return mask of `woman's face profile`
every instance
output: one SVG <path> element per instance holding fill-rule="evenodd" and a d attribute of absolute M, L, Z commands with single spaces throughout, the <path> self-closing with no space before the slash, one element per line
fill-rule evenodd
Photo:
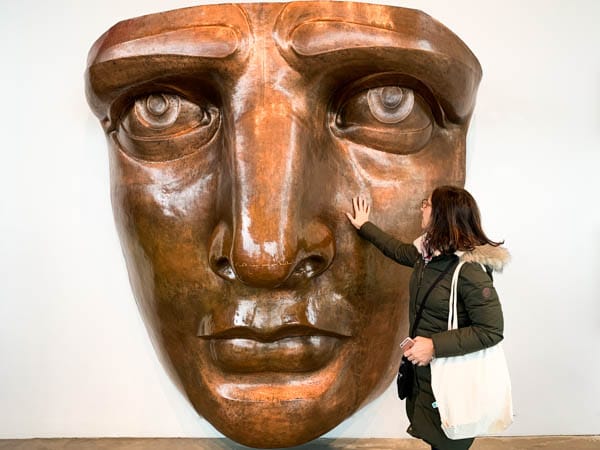
<path fill-rule="evenodd" d="M 431 193 L 428 198 L 423 200 L 421 204 L 421 228 L 424 232 L 429 225 L 431 220 L 432 211 Z"/>
<path fill-rule="evenodd" d="M 108 136 L 113 210 L 135 298 L 155 346 L 169 372 L 201 415 L 228 437 L 249 446 L 276 447 L 298 445 L 327 432 L 384 391 L 395 374 L 400 354 L 398 343 L 406 332 L 406 285 L 410 271 L 390 265 L 357 236 L 345 216 L 352 194 L 368 193 L 379 224 L 407 240 L 421 232 L 420 200 L 438 184 L 464 184 L 465 138 L 480 73 L 478 61 L 452 32 L 419 11 L 369 4 L 326 2 L 200 6 L 141 17 L 116 24 L 96 42 L 90 53 L 86 82 L 89 102 Z"/>

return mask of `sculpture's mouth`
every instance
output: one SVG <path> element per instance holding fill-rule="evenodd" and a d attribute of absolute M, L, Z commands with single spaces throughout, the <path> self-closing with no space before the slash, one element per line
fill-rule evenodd
<path fill-rule="evenodd" d="M 249 328 L 238 327 L 220 332 L 215 335 L 202 337 L 209 340 L 210 353 L 215 364 L 227 372 L 249 373 L 272 372 L 309 372 L 317 370 L 326 365 L 337 353 L 344 340 L 345 336 L 302 325 L 291 325 L 281 327 L 273 332 L 261 334 Z"/>
<path fill-rule="evenodd" d="M 313 372 L 325 366 L 338 355 L 342 347 L 356 331 L 356 312 L 342 297 L 299 300 L 287 297 L 268 304 L 256 299 L 247 299 L 235 301 L 227 308 L 210 311 L 201 318 L 197 333 L 206 343 L 213 363 L 225 373 L 251 374 L 270 373 L 292 373 Z"/>
<path fill-rule="evenodd" d="M 219 397 L 237 402 L 252 403 L 258 402 L 270 405 L 286 402 L 311 401 L 319 398 L 336 384 L 341 382 L 338 376 L 346 365 L 352 339 L 351 335 L 345 335 L 303 324 L 294 323 L 270 329 L 242 326 L 228 328 L 209 334 L 198 333 L 204 348 L 212 363 L 204 366 L 205 374 L 210 373 L 211 384 L 216 389 Z"/>

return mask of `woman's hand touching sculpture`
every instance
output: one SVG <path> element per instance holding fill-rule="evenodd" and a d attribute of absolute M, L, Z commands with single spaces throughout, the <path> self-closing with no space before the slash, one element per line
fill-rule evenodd
<path fill-rule="evenodd" d="M 352 224 L 356 229 L 360 229 L 363 224 L 369 220 L 370 209 L 370 205 L 367 200 L 367 199 L 361 196 L 357 196 L 352 199 L 354 212 L 354 216 L 347 212 L 346 214 L 348 218 Z"/>

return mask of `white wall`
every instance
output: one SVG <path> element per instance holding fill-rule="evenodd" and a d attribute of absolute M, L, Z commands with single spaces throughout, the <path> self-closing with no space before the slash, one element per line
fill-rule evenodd
<path fill-rule="evenodd" d="M 107 155 L 102 130 L 86 105 L 83 92 L 83 75 L 88 47 L 107 28 L 121 19 L 191 4 L 186 1 L 105 0 L 101 2 L 49 1 L 4 2 L 0 6 L 0 59 L 2 152 L 0 190 L 0 438 L 76 436 L 219 436 L 214 429 L 197 415 L 171 384 L 157 361 L 132 298 L 110 210 Z M 506 322 L 506 347 L 513 376 L 516 420 L 507 435 L 600 434 L 600 259 L 600 210 L 596 196 L 600 191 L 600 1 L 511 0 L 488 2 L 473 0 L 414 0 L 395 3 L 425 10 L 460 35 L 479 58 L 485 71 L 470 136 L 467 186 L 479 201 L 489 235 L 505 239 L 515 258 L 511 266 L 496 281 L 504 306 Z M 391 387 L 383 396 L 328 434 L 332 437 L 406 437 L 404 407 Z"/>

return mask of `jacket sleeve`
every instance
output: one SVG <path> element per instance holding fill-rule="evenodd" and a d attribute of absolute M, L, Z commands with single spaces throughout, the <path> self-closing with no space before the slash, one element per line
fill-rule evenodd
<path fill-rule="evenodd" d="M 367 240 L 377 247 L 383 254 L 401 264 L 412 268 L 420 256 L 416 248 L 413 244 L 407 244 L 385 233 L 374 224 L 370 222 L 365 222 L 358 231 L 359 235 Z"/>
<path fill-rule="evenodd" d="M 461 328 L 460 322 L 457 330 L 439 332 L 431 336 L 434 344 L 436 358 L 461 355 L 477 351 L 495 345 L 503 339 L 503 315 L 499 299 L 491 278 L 479 264 L 473 263 L 463 265 L 458 282 L 458 299 L 463 301 L 470 324 Z"/>

